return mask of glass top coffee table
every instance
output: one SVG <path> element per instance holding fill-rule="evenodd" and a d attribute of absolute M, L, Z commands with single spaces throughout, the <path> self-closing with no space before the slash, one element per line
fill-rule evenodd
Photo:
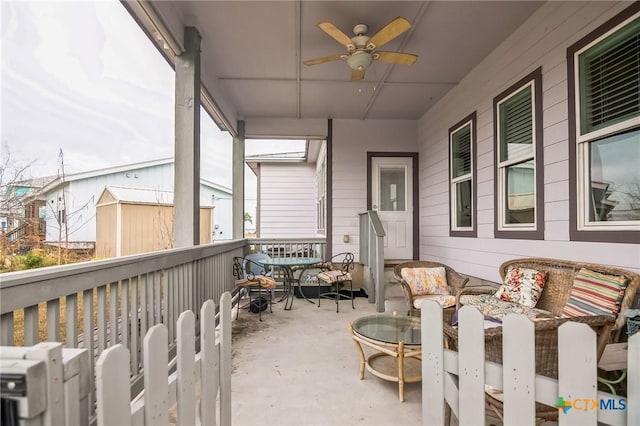
<path fill-rule="evenodd" d="M 421 334 L 420 319 L 404 316 L 398 316 L 387 314 L 376 314 L 358 318 L 349 324 L 351 334 L 360 356 L 360 380 L 364 378 L 365 367 L 371 374 L 386 380 L 398 383 L 400 401 L 404 401 L 404 384 L 421 382 Z M 417 370 L 416 374 L 407 376 L 407 363 L 412 363 L 411 370 Z M 375 352 L 367 356 L 361 345 L 375 350 Z M 393 358 L 397 358 L 395 362 L 389 363 Z"/>

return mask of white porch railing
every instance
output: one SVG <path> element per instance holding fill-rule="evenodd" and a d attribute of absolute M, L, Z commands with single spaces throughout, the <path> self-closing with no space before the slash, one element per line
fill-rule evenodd
<path fill-rule="evenodd" d="M 97 425 L 102 426 L 120 425 L 125 426 L 152 426 L 169 424 L 169 409 L 177 403 L 176 418 L 178 425 L 231 425 L 231 295 L 225 292 L 220 300 L 220 325 L 217 331 L 215 321 L 215 304 L 210 300 L 205 302 L 200 311 L 200 325 L 201 351 L 196 355 L 195 316 L 192 311 L 184 311 L 177 320 L 177 353 L 175 361 L 176 371 L 172 374 L 168 374 L 174 362 L 168 363 L 167 350 L 168 328 L 160 323 L 150 329 L 144 339 L 144 363 L 146 372 L 144 380 L 144 391 L 132 400 L 128 387 L 130 372 L 128 363 L 129 355 L 126 347 L 119 344 L 103 351 L 96 365 L 97 409 Z M 216 403 L 220 391 L 220 418 L 218 422 Z M 196 384 L 200 384 L 200 395 L 196 396 Z"/>
<path fill-rule="evenodd" d="M 124 257 L 2 274 L 0 278 L 0 346 L 31 346 L 44 341 L 63 342 L 66 348 L 86 348 L 90 359 L 89 412 L 91 416 L 95 413 L 95 360 L 109 347 L 122 343 L 129 351 L 129 364 L 131 368 L 131 393 L 135 396 L 143 387 L 142 341 L 147 331 L 157 324 L 164 324 L 167 328 L 170 358 L 175 354 L 177 331 L 175 325 L 180 313 L 188 309 L 196 312 L 196 325 L 200 314 L 195 310 L 207 300 L 218 300 L 225 291 L 234 292 L 233 257 L 240 256 L 257 247 L 280 247 L 279 251 L 306 253 L 309 247 L 320 257 L 324 257 L 325 239 L 263 239 L 242 240 L 128 256 Z"/>
<path fill-rule="evenodd" d="M 376 303 L 376 312 L 384 312 L 385 308 L 384 256 L 384 241 L 385 233 L 382 224 L 376 211 L 368 211 L 359 215 L 359 238 L 360 242 L 359 253 L 359 260 L 365 267 L 365 274 L 368 270 L 373 282 L 369 294 L 369 303 Z"/>
<path fill-rule="evenodd" d="M 179 314 L 186 310 L 195 310 L 209 299 L 218 300 L 224 292 L 234 290 L 232 257 L 244 255 L 246 240 L 218 244 L 176 249 L 104 260 L 2 274 L 0 285 L 0 346 L 19 344 L 30 346 L 45 340 L 63 342 L 66 347 L 78 347 L 87 349 L 91 363 L 89 406 L 91 415 L 94 411 L 94 363 L 98 356 L 109 347 L 120 343 L 129 350 L 129 364 L 131 368 L 131 390 L 134 395 L 142 389 L 142 338 L 151 327 L 163 323 L 167 329 L 170 353 L 175 353 L 177 331 L 175 325 Z"/>
<path fill-rule="evenodd" d="M 597 391 L 596 334 L 588 325 L 568 322 L 559 327 L 558 338 L 559 375 L 557 380 L 535 374 L 535 340 L 533 323 L 524 316 L 510 315 L 504 319 L 503 365 L 484 361 L 484 318 L 476 308 L 464 307 L 459 311 L 459 353 L 443 348 L 443 328 L 434 325 L 442 323 L 442 310 L 436 302 L 424 302 L 422 309 L 422 409 L 424 425 L 444 425 L 447 403 L 461 425 L 474 425 L 485 418 L 485 384 L 504 391 L 504 425 L 535 425 L 535 401 L 554 407 L 558 403 L 559 397 L 572 404 L 572 408 L 559 414 L 559 425 L 595 425 L 599 423 L 613 425 L 640 425 L 640 332 L 630 338 L 628 347 L 627 398 Z"/>

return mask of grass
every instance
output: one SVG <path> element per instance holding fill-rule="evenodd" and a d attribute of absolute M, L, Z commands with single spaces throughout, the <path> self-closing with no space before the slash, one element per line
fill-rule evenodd
<path fill-rule="evenodd" d="M 24 346 L 24 309 L 18 309 L 13 312 L 14 328 L 14 346 Z M 47 303 L 43 302 L 38 305 L 38 328 L 39 332 L 38 341 L 49 341 L 47 333 Z M 67 341 L 67 310 L 66 297 L 60 297 L 59 332 L 59 337 L 57 341 L 64 343 Z M 83 304 L 83 298 L 82 293 L 77 293 L 77 335 L 82 334 L 84 325 Z M 95 328 L 97 324 L 97 313 L 98 309 L 97 292 L 95 289 L 87 291 L 93 291 L 93 315 L 92 324 Z M 106 291 L 106 303 L 109 307 L 110 294 L 108 285 Z M 120 313 L 120 308 L 118 305 L 118 316 Z M 108 315 L 108 308 L 106 315 Z"/>

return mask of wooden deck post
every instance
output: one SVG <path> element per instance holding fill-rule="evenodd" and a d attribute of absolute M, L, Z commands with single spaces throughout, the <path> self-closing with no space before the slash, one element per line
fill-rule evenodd
<path fill-rule="evenodd" d="M 244 169 L 245 147 L 245 122 L 240 119 L 237 123 L 237 128 L 238 134 L 233 139 L 232 168 L 232 233 L 233 239 L 240 239 L 244 238 Z"/>
<path fill-rule="evenodd" d="M 199 244 L 200 226 L 200 110 L 200 92 L 201 88 L 200 73 L 200 49 L 201 37 L 196 27 L 184 27 L 184 34 L 185 52 L 176 57 L 175 74 L 175 147 L 174 182 L 174 204 L 175 208 L 174 223 L 174 247 L 186 247 Z"/>

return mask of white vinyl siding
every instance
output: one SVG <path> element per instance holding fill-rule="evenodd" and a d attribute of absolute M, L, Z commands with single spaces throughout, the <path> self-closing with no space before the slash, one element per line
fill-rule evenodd
<path fill-rule="evenodd" d="M 357 262 L 359 258 L 359 213 L 365 212 L 367 208 L 367 152 L 415 152 L 417 148 L 417 120 L 343 120 L 333 119 L 332 164 L 332 213 L 332 228 L 333 254 L 347 251 L 355 254 Z M 349 243 L 343 243 L 343 235 L 350 235 Z"/>
<path fill-rule="evenodd" d="M 451 91 L 419 119 L 420 203 L 420 259 L 442 262 L 463 273 L 495 282 L 499 281 L 498 267 L 503 261 L 519 257 L 547 257 L 607 264 L 640 272 L 640 244 L 573 242 L 569 235 L 569 186 L 568 99 L 566 51 L 568 47 L 629 6 L 629 2 L 546 2 L 528 20 L 505 40 Z M 494 237 L 494 177 L 495 155 L 493 147 L 493 98 L 539 67 L 542 69 L 542 121 L 544 160 L 544 240 L 500 239 Z M 477 238 L 453 238 L 449 236 L 449 182 L 448 159 L 449 143 L 447 123 L 454 123 L 470 111 L 477 110 Z"/>
<path fill-rule="evenodd" d="M 271 163 L 263 162 L 260 167 L 260 177 L 259 226 L 261 238 L 293 238 L 316 237 L 316 172 L 314 164 L 300 163 Z"/>
<path fill-rule="evenodd" d="M 74 179 L 73 175 L 68 176 L 71 180 L 66 185 L 65 193 L 69 235 L 69 241 L 96 241 L 96 204 L 106 185 L 134 188 L 146 188 L 161 191 L 172 191 L 174 184 L 173 163 L 142 167 L 138 169 L 113 173 L 101 174 L 88 172 L 85 177 Z M 201 194 L 200 201 L 201 206 L 213 206 L 212 195 L 218 200 L 214 214 L 215 223 L 219 225 L 217 234 L 214 238 L 219 240 L 231 238 L 231 206 L 230 202 L 231 194 L 201 183 L 200 190 Z M 47 241 L 59 241 L 59 227 L 56 219 L 57 211 L 56 202 L 59 190 L 45 194 L 46 200 Z M 64 228 L 62 239 L 64 239 Z"/>

